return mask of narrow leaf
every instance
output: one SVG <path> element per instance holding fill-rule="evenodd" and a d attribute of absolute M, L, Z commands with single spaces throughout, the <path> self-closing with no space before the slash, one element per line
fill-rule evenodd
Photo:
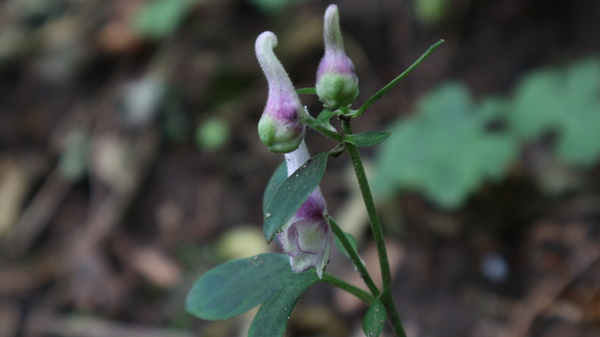
<path fill-rule="evenodd" d="M 275 192 L 287 177 L 287 170 L 286 163 L 284 160 L 278 167 L 273 174 L 270 179 L 265 190 L 263 197 L 263 211 L 266 212 L 267 205 L 269 204 L 272 199 Z"/>
<path fill-rule="evenodd" d="M 309 197 L 313 190 L 317 187 L 325 172 L 327 160 L 330 152 L 324 152 L 315 156 L 297 170 L 283 182 L 275 192 L 265 211 L 265 218 L 263 230 L 265 236 L 268 242 L 272 240 L 274 235 L 281 229 Z"/>
<path fill-rule="evenodd" d="M 337 236 L 334 237 L 334 242 L 338 250 L 343 254 L 348 257 L 350 257 L 348 253 Z M 346 232 L 344 232 L 344 234 L 354 249 L 355 250 L 357 250 L 357 241 L 355 237 L 351 234 Z"/>
<path fill-rule="evenodd" d="M 318 116 L 315 120 L 315 125 L 322 125 L 326 124 L 329 125 L 329 121 L 332 117 L 336 115 L 336 111 L 328 110 L 323 110 Z"/>
<path fill-rule="evenodd" d="M 317 275 L 314 271 L 309 271 L 294 275 L 298 276 L 289 280 L 288 284 L 277 293 L 272 296 L 261 306 L 250 327 L 248 334 L 249 337 L 262 337 L 266 336 L 273 337 L 279 337 L 283 335 L 286 329 L 287 323 L 293 308 L 300 297 L 309 287 L 320 281 Z"/>
<path fill-rule="evenodd" d="M 362 326 L 365 333 L 366 337 L 376 337 L 380 336 L 383 330 L 387 317 L 386 311 L 384 306 L 379 299 L 374 299 L 370 306 L 366 312 L 362 322 Z"/>
<path fill-rule="evenodd" d="M 262 303 L 275 293 L 286 287 L 286 282 L 288 283 L 299 275 L 292 272 L 289 263 L 289 258 L 282 254 L 267 253 L 248 258 L 230 261 L 210 270 L 198 279 L 188 294 L 186 301 L 186 310 L 193 315 L 206 320 L 219 320 L 231 318 L 247 311 Z"/>
<path fill-rule="evenodd" d="M 390 132 L 368 131 L 344 136 L 344 140 L 345 142 L 353 144 L 357 146 L 364 147 L 373 146 L 378 144 L 386 140 L 391 134 Z"/>
<path fill-rule="evenodd" d="M 297 89 L 296 92 L 298 94 L 316 94 L 316 88 L 312 87 L 308 87 L 310 88 L 305 88 Z"/>

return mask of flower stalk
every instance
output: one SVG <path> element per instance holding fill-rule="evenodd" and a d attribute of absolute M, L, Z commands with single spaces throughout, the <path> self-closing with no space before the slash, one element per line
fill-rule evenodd
<path fill-rule="evenodd" d="M 352 144 L 347 143 L 346 148 L 350 156 L 355 173 L 368 215 L 371 227 L 372 233 L 376 243 L 380 265 L 383 287 L 383 291 L 380 298 L 386 309 L 389 318 L 394 330 L 399 337 L 406 337 L 406 334 L 399 318 L 392 294 L 391 279 L 391 271 L 384 239 L 383 232 L 372 194 L 370 188 L 362 160 L 357 146 Z M 350 118 L 346 117 L 341 117 L 342 129 L 345 134 L 352 134 Z"/>

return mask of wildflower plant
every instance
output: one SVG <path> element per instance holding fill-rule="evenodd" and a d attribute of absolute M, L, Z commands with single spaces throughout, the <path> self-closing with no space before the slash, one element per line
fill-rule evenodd
<path fill-rule="evenodd" d="M 197 280 L 187 297 L 186 309 L 192 314 L 205 320 L 219 320 L 231 318 L 261 305 L 249 329 L 248 336 L 283 336 L 294 304 L 308 288 L 319 282 L 324 282 L 342 289 L 356 296 L 368 306 L 362 323 L 366 336 L 380 336 L 387 320 L 396 336 L 406 336 L 392 296 L 390 269 L 382 230 L 358 147 L 378 145 L 391 135 L 387 132 L 371 131 L 353 134 L 351 123 L 408 74 L 444 41 L 437 42 L 411 66 L 379 91 L 357 110 L 350 109 L 358 95 L 358 81 L 352 62 L 345 52 L 339 24 L 338 7 L 332 4 L 326 10 L 324 22 L 325 53 L 318 67 L 315 88 L 295 89 L 281 63 L 273 53 L 278 40 L 273 32 L 264 32 L 256 39 L 256 56 L 268 82 L 269 90 L 267 102 L 258 126 L 259 139 L 273 152 L 284 154 L 285 160 L 273 175 L 267 186 L 263 199 L 264 221 L 263 232 L 268 243 L 276 238 L 285 254 L 271 253 L 230 261 L 208 271 Z M 349 154 L 360 188 L 377 248 L 382 276 L 382 289 L 377 287 L 358 253 L 355 239 L 347 233 L 329 216 L 319 184 L 325 173 L 328 159 L 337 157 L 345 152 Z M 334 238 L 341 252 L 348 256 L 367 286 L 368 292 L 325 272 Z M 339 143 L 333 149 L 310 157 L 304 139 L 307 127 Z M 323 103 L 324 110 L 314 118 L 307 112 L 297 94 L 316 94 Z M 337 130 L 329 122 L 335 116 L 341 121 L 341 130 Z"/>

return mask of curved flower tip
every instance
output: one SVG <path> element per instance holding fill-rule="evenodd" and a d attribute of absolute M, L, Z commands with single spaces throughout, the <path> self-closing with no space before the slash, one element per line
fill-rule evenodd
<path fill-rule="evenodd" d="M 326 11 L 324 19 L 324 32 L 325 54 L 320 63 L 317 72 L 316 90 L 319 97 L 325 104 L 328 108 L 335 109 L 348 106 L 353 103 L 359 93 L 358 86 L 358 79 L 355 73 L 353 63 L 345 52 L 339 22 L 339 15 L 337 5 L 330 5 Z"/>
<path fill-rule="evenodd" d="M 258 126 L 259 139 L 273 152 L 280 153 L 287 153 L 293 151 L 298 147 L 304 136 L 305 127 L 300 118 L 303 108 L 287 73 L 272 50 L 277 44 L 277 37 L 271 32 L 262 32 L 257 39 L 255 46 L 257 58 L 267 79 L 269 88 L 268 100 Z"/>
<path fill-rule="evenodd" d="M 314 267 L 319 277 L 322 278 L 323 273 L 329 259 L 332 237 L 332 232 L 326 219 L 326 204 L 318 186 L 311 194 L 307 200 L 278 234 L 278 238 L 284 252 L 290 256 L 290 263 L 293 271 L 297 273 L 307 270 Z M 291 153 L 285 155 L 288 168 L 288 176 L 292 174 L 309 159 L 309 154 L 303 141 L 297 150 Z"/>

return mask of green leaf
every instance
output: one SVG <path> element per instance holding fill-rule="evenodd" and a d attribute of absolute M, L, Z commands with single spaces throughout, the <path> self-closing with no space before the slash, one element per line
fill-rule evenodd
<path fill-rule="evenodd" d="M 384 306 L 379 299 L 374 299 L 366 312 L 362 322 L 362 326 L 365 333 L 366 337 L 376 337 L 380 336 L 383 330 L 387 317 L 386 311 Z"/>
<path fill-rule="evenodd" d="M 308 88 L 306 88 L 296 89 L 296 93 L 299 94 L 317 94 L 316 92 L 316 88 L 312 87 Z"/>
<path fill-rule="evenodd" d="M 243 313 L 253 308 L 267 300 L 273 295 L 303 286 L 307 287 L 318 281 L 318 277 L 314 271 L 296 274 L 291 271 L 288 255 L 269 253 L 247 258 L 230 261 L 210 270 L 198 279 L 188 294 L 186 301 L 186 310 L 191 314 L 197 317 L 208 320 L 218 320 L 227 319 Z"/>
<path fill-rule="evenodd" d="M 458 83 L 449 83 L 430 93 L 418 103 L 419 113 L 395 124 L 392 128 L 392 134 L 389 139 L 380 149 L 377 158 L 375 178 L 373 182 L 373 192 L 382 198 L 398 191 L 415 190 L 423 193 L 441 207 L 452 208 L 460 206 L 468 196 L 476 190 L 485 179 L 499 179 L 517 155 L 518 143 L 509 135 L 499 132 L 490 133 L 487 129 L 487 123 L 492 120 L 490 108 L 500 109 L 496 107 L 487 107 L 482 115 L 481 107 L 473 102 L 466 87 Z"/>
<path fill-rule="evenodd" d="M 265 236 L 268 242 L 272 240 L 274 235 L 282 228 L 308 198 L 315 188 L 317 187 L 325 172 L 327 160 L 330 152 L 324 152 L 315 156 L 310 159 L 283 182 L 275 192 L 265 211 L 265 218 L 263 230 Z"/>
<path fill-rule="evenodd" d="M 314 122 L 312 126 L 324 125 L 325 124 L 330 126 L 329 121 L 332 117 L 336 115 L 336 111 L 334 110 L 328 110 L 326 109 L 321 112 L 317 117 Z"/>
<path fill-rule="evenodd" d="M 306 0 L 246 0 L 254 5 L 260 10 L 267 14 L 272 15 L 279 13 L 287 7 L 295 3 L 300 3 Z"/>
<path fill-rule="evenodd" d="M 133 26 L 136 31 L 147 38 L 156 39 L 162 39 L 174 33 L 183 19 L 190 5 L 193 0 L 151 0 L 144 4 L 134 18 Z"/>
<path fill-rule="evenodd" d="M 334 242 L 338 250 L 343 254 L 348 257 L 350 257 L 347 251 L 344 247 L 341 242 L 336 235 L 334 238 Z M 357 241 L 355 237 L 351 234 L 346 232 L 344 232 L 344 234 L 354 249 L 355 250 L 357 250 Z"/>
<path fill-rule="evenodd" d="M 276 191 L 279 187 L 287 178 L 287 170 L 286 163 L 284 160 L 277 168 L 271 177 L 268 183 L 263 196 L 263 211 L 265 214 L 268 205 L 271 201 Z"/>
<path fill-rule="evenodd" d="M 572 64 L 567 67 L 558 69 L 545 69 L 539 70 L 525 77 L 517 87 L 513 106 L 510 112 L 510 126 L 526 140 L 532 140 L 549 131 L 554 131 L 557 135 L 556 146 L 555 150 L 559 158 L 568 163 L 578 166 L 588 167 L 600 159 L 600 135 L 597 131 L 600 127 L 600 62 L 599 58 L 590 58 Z"/>
<path fill-rule="evenodd" d="M 288 281 L 279 291 L 264 302 L 254 319 L 250 327 L 248 334 L 249 337 L 256 337 L 271 336 L 275 337 L 282 336 L 284 333 L 293 308 L 301 295 L 311 286 L 320 281 L 316 273 L 312 270 L 298 274 L 294 274 L 298 277 L 288 279 Z"/>
<path fill-rule="evenodd" d="M 381 143 L 387 139 L 391 134 L 390 132 L 368 131 L 344 136 L 344 141 L 355 145 L 360 147 L 364 147 L 373 146 Z"/>
<path fill-rule="evenodd" d="M 560 122 L 561 105 L 560 98 L 562 92 L 560 75 L 556 71 L 550 70 L 541 70 L 533 73 L 522 79 L 517 87 L 514 97 L 514 101 L 509 120 L 512 128 L 522 137 L 527 140 L 533 139 L 539 136 L 545 131 L 559 126 Z"/>

